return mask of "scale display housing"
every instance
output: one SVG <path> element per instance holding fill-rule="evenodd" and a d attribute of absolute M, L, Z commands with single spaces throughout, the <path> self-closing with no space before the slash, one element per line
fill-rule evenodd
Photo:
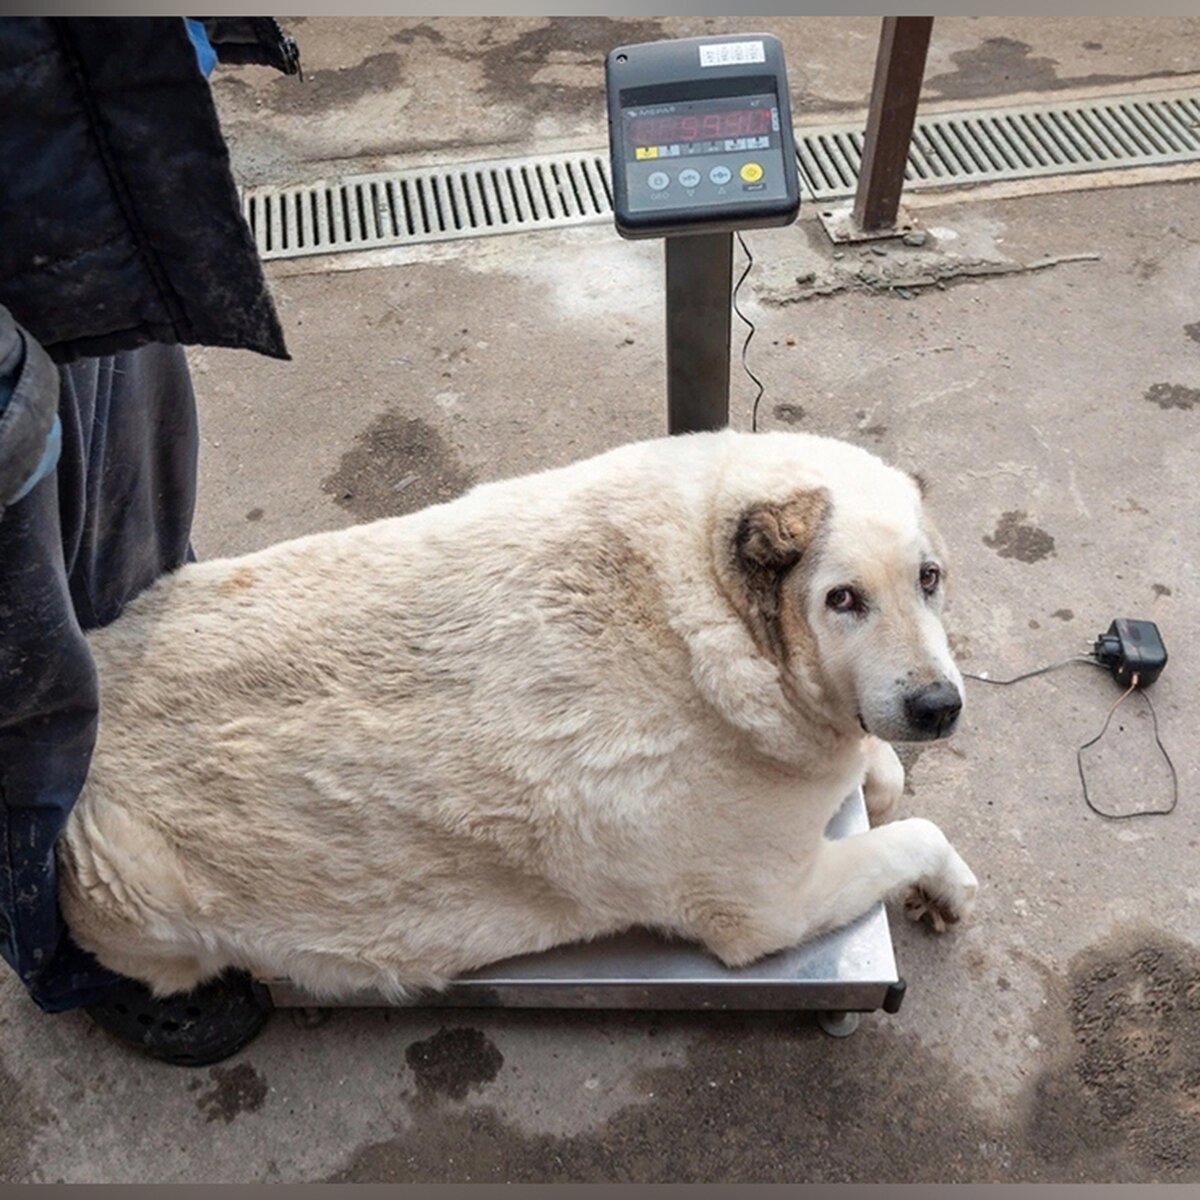
<path fill-rule="evenodd" d="M 749 34 L 681 39 L 617 47 L 605 59 L 614 215 L 619 234 L 630 239 L 724 232 L 791 224 L 799 211 L 800 195 L 789 95 L 782 46 L 772 34 Z"/>

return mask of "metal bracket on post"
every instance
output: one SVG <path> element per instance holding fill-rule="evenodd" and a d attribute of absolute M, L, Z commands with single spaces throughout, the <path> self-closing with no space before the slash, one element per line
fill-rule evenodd
<path fill-rule="evenodd" d="M 884 17 L 856 193 L 853 203 L 826 207 L 818 214 L 829 237 L 836 242 L 853 242 L 901 236 L 912 229 L 915 222 L 900 210 L 900 200 L 933 23 L 933 17 Z"/>
<path fill-rule="evenodd" d="M 729 409 L 732 267 L 732 233 L 674 236 L 665 239 L 666 281 L 666 339 L 668 430 L 670 434 L 719 430 L 729 424 Z"/>

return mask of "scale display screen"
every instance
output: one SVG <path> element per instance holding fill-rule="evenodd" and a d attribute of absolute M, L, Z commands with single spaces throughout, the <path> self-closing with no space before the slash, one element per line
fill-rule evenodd
<path fill-rule="evenodd" d="M 799 200 L 794 148 L 780 46 L 765 35 L 732 42 L 715 39 L 692 39 L 619 48 L 608 59 L 610 140 L 617 228 L 623 235 L 635 237 L 783 224 L 794 219 Z"/>
<path fill-rule="evenodd" d="M 776 106 L 766 107 L 765 98 L 759 98 L 760 107 L 736 107 L 711 111 L 644 116 L 632 119 L 629 124 L 630 139 L 637 146 L 661 144 L 692 143 L 766 135 L 778 127 L 778 115 Z M 707 102 L 711 110 L 714 102 Z"/>
<path fill-rule="evenodd" d="M 627 199 L 632 212 L 652 212 L 667 208 L 700 209 L 715 204 L 735 204 L 786 197 L 778 102 L 772 93 L 707 99 L 624 108 Z"/>

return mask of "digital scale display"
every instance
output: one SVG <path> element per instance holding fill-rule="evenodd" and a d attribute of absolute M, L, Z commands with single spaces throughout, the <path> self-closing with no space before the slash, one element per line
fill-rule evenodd
<path fill-rule="evenodd" d="M 752 96 L 688 101 L 624 109 L 627 155 L 636 161 L 662 157 L 729 152 L 751 149 L 765 149 L 778 142 L 779 124 L 778 108 L 772 95 Z"/>
<path fill-rule="evenodd" d="M 634 119 L 630 121 L 630 136 L 635 145 L 694 143 L 703 140 L 720 140 L 768 134 L 772 129 L 772 109 L 761 107 L 681 115 L 653 116 Z"/>
<path fill-rule="evenodd" d="M 745 204 L 752 201 L 780 199 L 786 196 L 778 102 L 774 94 L 758 93 L 626 107 L 622 111 L 628 204 L 631 211 L 651 212 L 667 208 L 700 209 L 716 204 Z"/>
<path fill-rule="evenodd" d="M 794 221 L 799 204 L 799 190 L 787 79 L 781 43 L 768 33 L 679 39 L 616 47 L 607 55 L 605 66 L 615 224 L 622 236 L 637 238 L 779 226 Z"/>

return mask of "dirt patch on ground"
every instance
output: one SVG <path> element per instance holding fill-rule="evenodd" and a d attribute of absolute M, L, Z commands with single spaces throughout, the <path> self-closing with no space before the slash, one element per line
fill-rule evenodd
<path fill-rule="evenodd" d="M 1164 410 L 1174 409 L 1191 410 L 1200 404 L 1200 389 L 1186 387 L 1178 384 L 1156 383 L 1147 390 L 1144 398 Z"/>
<path fill-rule="evenodd" d="M 270 1090 L 265 1079 L 250 1063 L 242 1063 L 231 1067 L 213 1066 L 208 1073 L 211 1084 L 196 1096 L 196 1105 L 208 1122 L 220 1121 L 230 1125 L 240 1114 L 256 1112 L 262 1107 Z M 203 1082 L 197 1080 L 190 1085 L 193 1091 L 203 1088 Z"/>
<path fill-rule="evenodd" d="M 616 45 L 662 40 L 665 36 L 660 20 L 617 20 L 602 16 L 558 17 L 509 41 L 500 42 L 481 55 L 488 99 L 533 108 L 564 104 L 577 108 L 594 107 L 604 88 L 604 59 Z"/>
<path fill-rule="evenodd" d="M 1154 937 L 1129 936 L 1083 955 L 1074 966 L 1065 998 L 1073 1048 L 1067 1060 L 1046 1073 L 1036 1088 L 1028 1128 L 1031 1148 L 1051 1165 L 1091 1162 L 1090 1179 L 1140 1179 L 1170 1182 L 1200 1179 L 1200 959 L 1192 947 Z"/>
<path fill-rule="evenodd" d="M 471 473 L 462 466 L 453 450 L 432 425 L 418 419 L 409 419 L 391 411 L 380 416 L 357 437 L 355 446 L 343 456 L 337 470 L 324 481 L 323 490 L 363 521 L 400 515 L 453 499 L 468 489 L 475 482 Z"/>
<path fill-rule="evenodd" d="M 993 534 L 983 536 L 983 543 L 1003 558 L 1014 558 L 1026 563 L 1041 561 L 1055 553 L 1055 542 L 1052 536 L 1036 526 L 1026 523 L 1027 514 L 1021 510 L 1003 513 Z"/>
<path fill-rule="evenodd" d="M 1009 37 L 992 37 L 971 49 L 954 52 L 950 56 L 956 67 L 955 71 L 927 78 L 924 86 L 944 98 L 968 99 L 1030 91 L 1049 91 L 1130 82 L 1141 79 L 1171 77 L 1181 73 L 1169 70 L 1146 75 L 1131 76 L 1095 73 L 1081 76 L 1059 77 L 1057 60 L 1049 57 L 1031 55 L 1032 46 Z M 1088 49 L 1102 49 L 1098 43 L 1088 43 Z"/>
<path fill-rule="evenodd" d="M 442 1095 L 455 1100 L 464 1100 L 469 1092 L 495 1079 L 504 1063 L 503 1055 L 482 1031 L 472 1028 L 442 1029 L 431 1038 L 411 1044 L 406 1051 L 405 1058 L 415 1077 L 419 1091 L 427 1095 Z"/>
<path fill-rule="evenodd" d="M 1047 1013 L 1041 1035 L 1049 1061 L 1006 1123 L 985 1116 L 972 1104 L 973 1083 L 952 1071 L 913 1034 L 883 1018 L 867 1022 L 853 1038 L 833 1044 L 807 1018 L 727 1014 L 670 1017 L 672 1028 L 692 1031 L 688 1063 L 644 1069 L 635 1082 L 641 1097 L 595 1131 L 572 1137 L 530 1136 L 507 1125 L 491 1107 L 417 1107 L 413 1123 L 397 1138 L 360 1148 L 333 1181 L 368 1182 L 436 1181 L 909 1182 L 1192 1181 L 1200 1179 L 1200 953 L 1152 932 L 1131 930 L 1079 956 L 1065 978 L 1047 977 Z M 643 1034 L 649 1060 L 664 1017 L 646 1014 L 542 1016 L 536 1019 L 557 1025 L 604 1023 L 626 1037 Z"/>
<path fill-rule="evenodd" d="M 275 113 L 311 115 L 345 107 L 370 94 L 390 91 L 402 82 L 402 65 L 400 55 L 395 52 L 381 52 L 346 67 L 305 72 L 303 81 L 293 78 L 272 78 L 270 85 L 261 92 L 265 104 Z"/>

